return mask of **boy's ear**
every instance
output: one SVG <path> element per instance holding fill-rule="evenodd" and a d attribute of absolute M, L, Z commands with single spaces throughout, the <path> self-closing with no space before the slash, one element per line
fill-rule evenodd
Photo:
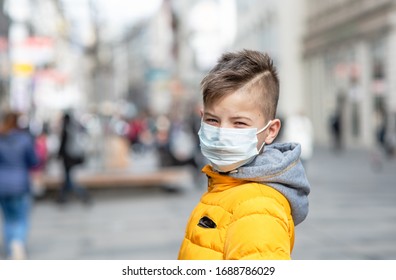
<path fill-rule="evenodd" d="M 203 114 L 203 109 L 200 109 L 200 115 L 202 119 L 204 112 Z"/>
<path fill-rule="evenodd" d="M 281 122 L 279 119 L 275 119 L 273 120 L 272 120 L 270 125 L 268 128 L 268 133 L 265 139 L 265 142 L 267 145 L 270 144 L 274 141 L 278 134 L 280 130 L 281 126 Z"/>

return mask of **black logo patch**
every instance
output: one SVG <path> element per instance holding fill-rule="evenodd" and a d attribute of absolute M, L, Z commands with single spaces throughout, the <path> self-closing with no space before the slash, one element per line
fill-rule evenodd
<path fill-rule="evenodd" d="M 209 218 L 205 216 L 203 217 L 199 220 L 198 226 L 202 227 L 203 228 L 216 228 L 217 225 L 216 225 L 214 221 L 213 221 Z"/>

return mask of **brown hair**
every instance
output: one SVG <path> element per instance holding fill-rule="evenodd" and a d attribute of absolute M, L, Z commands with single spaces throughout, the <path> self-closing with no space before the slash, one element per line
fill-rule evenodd
<path fill-rule="evenodd" d="M 0 121 L 0 123 L 1 129 L 3 133 L 5 132 L 6 134 L 9 130 L 13 129 L 18 128 L 18 119 L 20 115 L 18 112 L 12 111 L 6 111 L 3 115 Z"/>
<path fill-rule="evenodd" d="M 271 119 L 275 118 L 279 94 L 279 81 L 277 71 L 271 58 L 267 54 L 256 51 L 243 49 L 242 51 L 231 53 L 226 53 L 221 56 L 217 63 L 203 79 L 201 85 L 204 105 L 211 105 L 227 95 L 242 89 L 246 94 L 256 92 L 261 95 L 255 95 L 258 103 L 262 108 L 266 117 Z"/>

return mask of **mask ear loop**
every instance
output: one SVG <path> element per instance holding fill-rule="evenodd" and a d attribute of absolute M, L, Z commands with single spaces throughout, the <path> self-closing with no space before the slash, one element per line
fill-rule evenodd
<path fill-rule="evenodd" d="M 272 121 L 273 120 L 270 120 L 265 127 L 258 131 L 256 134 L 257 135 L 261 133 L 267 129 L 270 125 Z M 259 154 L 265 145 L 265 142 L 264 140 L 259 150 L 258 151 Z"/>
<path fill-rule="evenodd" d="M 256 133 L 256 135 L 261 133 L 266 130 L 269 126 L 271 124 L 272 120 L 270 120 L 265 127 L 260 130 Z"/>

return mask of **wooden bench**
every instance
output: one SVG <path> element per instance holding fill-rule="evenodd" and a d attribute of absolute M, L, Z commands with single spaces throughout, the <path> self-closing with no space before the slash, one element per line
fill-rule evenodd
<path fill-rule="evenodd" d="M 143 173 L 125 172 L 92 172 L 76 173 L 76 181 L 81 185 L 88 188 L 100 188 L 123 187 L 140 187 L 157 186 L 177 189 L 182 188 L 189 183 L 191 179 L 189 170 L 185 168 L 165 168 L 151 172 Z M 48 190 L 58 189 L 62 183 L 63 179 L 61 176 L 46 176 L 44 180 L 44 184 Z"/>

